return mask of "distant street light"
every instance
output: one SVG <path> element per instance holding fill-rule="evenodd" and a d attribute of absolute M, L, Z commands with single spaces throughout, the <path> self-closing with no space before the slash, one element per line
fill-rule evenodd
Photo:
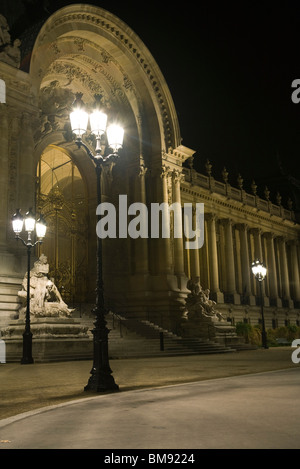
<path fill-rule="evenodd" d="M 25 330 L 23 336 L 23 353 L 21 361 L 21 364 L 32 364 L 34 361 L 32 357 L 32 333 L 30 327 L 30 263 L 31 249 L 37 244 L 42 242 L 46 232 L 46 223 L 42 216 L 36 221 L 31 208 L 26 214 L 24 219 L 18 208 L 12 218 L 13 231 L 14 231 L 17 240 L 21 240 L 24 245 L 27 249 L 27 302 L 26 311 Z M 23 225 L 25 220 L 25 231 L 27 232 L 27 239 L 25 242 L 20 235 L 23 229 Z M 36 242 L 32 242 L 31 235 L 34 231 L 35 228 L 37 238 L 38 238 Z"/>
<path fill-rule="evenodd" d="M 72 131 L 77 137 L 75 142 L 79 148 L 83 147 L 95 166 L 97 182 L 97 206 L 101 205 L 101 176 L 103 165 L 118 158 L 118 151 L 123 145 L 124 129 L 118 125 L 112 124 L 107 127 L 107 115 L 100 110 L 99 105 L 100 97 L 95 95 L 96 105 L 91 115 L 85 111 L 82 99 L 82 93 L 77 93 L 73 111 L 70 115 L 70 119 Z M 103 274 L 102 276 L 102 240 L 97 235 L 97 276 L 96 299 L 96 305 L 94 311 L 96 318 L 94 325 L 93 334 L 94 349 L 93 354 L 93 365 L 88 383 L 84 389 L 87 391 L 102 392 L 109 391 L 117 391 L 119 388 L 115 382 L 109 365 L 108 350 L 108 336 L 109 332 L 105 318 L 107 312 L 104 303 Z M 95 135 L 96 139 L 96 145 L 95 154 L 92 153 L 89 148 L 82 140 L 82 135 L 86 133 L 89 119 L 90 123 L 91 133 Z M 112 149 L 112 153 L 106 154 L 108 149 Z"/>
<path fill-rule="evenodd" d="M 252 262 L 252 271 L 260 286 L 260 299 L 261 305 L 262 327 L 262 346 L 266 349 L 268 349 L 267 341 L 267 337 L 265 328 L 264 311 L 264 307 L 263 309 L 264 304 L 262 288 L 262 283 L 266 276 L 267 272 L 267 270 L 263 263 L 258 260 Z"/>

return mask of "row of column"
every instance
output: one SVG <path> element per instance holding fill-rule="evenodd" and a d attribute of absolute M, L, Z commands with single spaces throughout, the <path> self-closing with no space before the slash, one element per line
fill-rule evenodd
<path fill-rule="evenodd" d="M 299 263 L 296 240 L 288 240 L 280 236 L 276 236 L 272 233 L 263 233 L 260 228 L 252 228 L 242 223 L 237 224 L 231 219 L 218 219 L 213 213 L 205 214 L 206 221 L 206 235 L 205 243 L 202 249 L 206 251 L 207 287 L 211 290 L 211 295 L 218 303 L 227 302 L 238 304 L 242 301 L 252 305 L 256 304 L 257 288 L 251 269 L 251 264 L 254 259 L 261 259 L 266 265 L 268 270 L 267 277 L 263 285 L 263 293 L 265 297 L 265 305 L 271 305 L 293 307 L 294 302 L 300 302 L 300 286 Z M 157 241 L 157 273 L 171 273 L 179 276 L 183 274 L 186 269 L 185 260 L 187 256 L 182 238 L 165 238 Z M 172 171 L 168 168 L 163 168 L 156 177 L 156 191 L 157 201 L 169 203 L 181 202 L 181 174 L 177 171 Z M 199 250 L 190 250 L 188 254 L 189 271 L 188 276 L 199 279 L 202 284 L 201 263 L 199 257 Z M 137 272 L 148 272 L 150 259 L 148 257 L 147 240 L 141 240 L 140 255 L 137 261 Z M 146 171 L 142 168 L 136 181 L 136 197 L 145 203 L 147 199 L 146 194 L 145 178 Z M 238 246 L 233 234 L 234 229 L 238 229 Z M 217 222 L 222 228 L 223 233 L 222 240 L 219 235 L 220 229 L 217 230 Z M 173 219 L 182 225 L 183 219 L 178 216 Z M 252 237 L 251 246 L 249 242 L 249 233 Z M 289 250 L 289 261 L 287 254 L 287 245 Z"/>
<path fill-rule="evenodd" d="M 208 273 L 209 286 L 212 294 L 218 302 L 227 301 L 236 304 L 240 303 L 241 299 L 237 291 L 237 276 L 241 274 L 242 296 L 250 304 L 255 304 L 255 283 L 251 277 L 251 262 L 257 258 L 265 262 L 267 269 L 267 277 L 263 285 L 263 292 L 265 296 L 265 305 L 269 301 L 272 305 L 293 307 L 293 300 L 300 303 L 300 288 L 299 263 L 296 240 L 288 240 L 281 236 L 277 237 L 272 233 L 264 233 L 258 228 L 250 228 L 245 224 L 234 224 L 231 219 L 218 220 L 224 231 L 223 247 L 220 239 L 217 243 L 217 217 L 212 214 L 206 214 L 207 226 L 207 241 L 208 247 L 207 251 Z M 234 246 L 233 231 L 235 227 L 239 232 L 239 246 Z M 200 277 L 200 268 L 192 271 L 193 277 Z M 253 237 L 254 250 L 249 245 L 249 232 Z M 221 292 L 220 285 L 220 271 L 224 276 L 222 283 L 224 287 Z M 290 251 L 289 262 L 287 254 L 287 245 Z M 249 257 L 253 253 L 253 259 Z"/>

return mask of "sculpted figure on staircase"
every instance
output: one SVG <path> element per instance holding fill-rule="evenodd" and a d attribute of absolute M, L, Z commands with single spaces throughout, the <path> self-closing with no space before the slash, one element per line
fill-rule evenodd
<path fill-rule="evenodd" d="M 49 266 L 46 255 L 42 254 L 38 260 L 34 263 L 34 267 L 30 272 L 30 313 L 36 317 L 70 317 L 72 311 L 63 300 L 60 293 L 52 280 L 48 276 L 49 270 Z M 23 289 L 17 293 L 24 303 L 19 310 L 20 318 L 25 317 L 27 294 L 27 272 L 22 283 Z"/>
<path fill-rule="evenodd" d="M 195 281 L 190 279 L 187 284 L 187 288 L 192 292 L 188 294 L 186 301 L 186 305 L 183 317 L 187 319 L 206 317 L 221 321 L 225 319 L 222 314 L 218 312 L 215 308 L 216 302 L 209 299 L 210 289 L 203 290 L 201 286 L 199 281 Z"/>

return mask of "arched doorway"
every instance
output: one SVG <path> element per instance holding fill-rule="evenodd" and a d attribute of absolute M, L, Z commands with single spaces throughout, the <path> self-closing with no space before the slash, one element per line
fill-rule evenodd
<path fill-rule="evenodd" d="M 70 128 L 69 116 L 76 93 L 81 92 L 87 109 L 91 111 L 96 95 L 100 96 L 103 109 L 108 115 L 108 121 L 117 121 L 126 129 L 122 155 L 112 168 L 106 168 L 102 189 L 102 200 L 113 203 L 118 208 L 119 195 L 127 195 L 129 204 L 140 201 L 149 207 L 153 203 L 180 201 L 180 180 L 176 175 L 182 172 L 182 163 L 194 153 L 182 145 L 177 115 L 170 92 L 158 66 L 148 49 L 130 28 L 114 15 L 100 8 L 89 5 L 78 4 L 65 7 L 53 14 L 42 27 L 35 42 L 30 63 L 30 75 L 40 113 L 39 127 L 35 133 L 35 162 L 39 159 L 42 152 L 52 143 L 70 152 L 71 158 L 78 167 L 86 184 L 88 196 L 88 220 L 89 224 L 88 245 L 89 258 L 87 276 L 88 289 L 92 290 L 96 276 L 96 185 L 93 165 L 83 150 L 76 147 Z M 149 316 L 153 313 L 153 319 L 166 314 L 174 324 L 173 316 L 181 314 L 181 305 L 186 293 L 186 277 L 183 270 L 174 272 L 175 245 L 171 240 L 133 239 L 128 238 L 104 239 L 102 261 L 105 295 L 107 306 L 116 312 Z M 54 184 L 49 191 L 51 201 L 44 200 L 45 208 L 60 224 L 61 235 L 53 230 L 49 248 L 57 250 L 57 239 L 62 241 L 62 256 L 67 251 L 72 258 L 71 246 L 75 243 L 73 234 L 65 242 L 64 237 L 74 223 L 71 205 L 61 208 L 58 201 L 61 195 Z M 65 271 L 76 268 L 76 262 L 60 266 L 60 252 L 55 258 L 56 271 Z M 76 290 L 74 282 L 78 279 L 78 288 L 81 292 L 80 276 L 76 274 L 68 288 L 69 296 Z M 176 259 L 181 259 L 183 247 L 176 243 Z M 84 137 L 93 152 L 93 142 L 88 131 Z M 91 290 L 88 298 L 93 302 Z M 57 278 L 58 285 L 63 281 Z M 54 208 L 53 199 L 58 206 Z"/>
<path fill-rule="evenodd" d="M 54 145 L 49 145 L 41 155 L 37 168 L 37 208 L 45 217 L 47 224 L 47 235 L 43 243 L 39 248 L 40 252 L 45 254 L 48 258 L 50 269 L 50 276 L 54 278 L 55 283 L 59 289 L 65 301 L 70 304 L 79 303 L 86 301 L 87 290 L 88 250 L 87 216 L 88 207 L 86 186 L 79 170 L 69 154 L 63 149 Z"/>

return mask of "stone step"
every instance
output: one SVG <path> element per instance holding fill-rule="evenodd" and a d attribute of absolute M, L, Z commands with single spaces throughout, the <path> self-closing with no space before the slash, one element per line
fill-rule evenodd
<path fill-rule="evenodd" d="M 6 285 L 8 284 L 16 286 L 20 289 L 23 281 L 23 278 L 17 277 L 12 277 L 0 276 L 0 285 Z"/>
<path fill-rule="evenodd" d="M 2 319 L 11 317 L 15 315 L 19 308 L 21 303 L 20 299 L 18 296 L 18 292 L 21 288 L 21 282 L 23 281 L 18 278 L 8 277 L 0 277 L 0 316 Z"/>
<path fill-rule="evenodd" d="M 19 297 L 12 294 L 4 295 L 6 294 L 1 294 L 1 291 L 0 293 L 0 310 L 1 308 L 1 304 L 4 303 L 16 303 L 20 304 L 20 300 Z"/>
<path fill-rule="evenodd" d="M 19 309 L 20 305 L 20 303 L 8 302 L 0 302 L 0 313 L 1 315 L 1 311 L 17 311 Z"/>
<path fill-rule="evenodd" d="M 10 285 L 6 285 L 0 284 L 0 294 L 12 294 L 17 295 L 18 291 L 20 290 L 20 286 L 18 285 L 19 286 Z"/>

